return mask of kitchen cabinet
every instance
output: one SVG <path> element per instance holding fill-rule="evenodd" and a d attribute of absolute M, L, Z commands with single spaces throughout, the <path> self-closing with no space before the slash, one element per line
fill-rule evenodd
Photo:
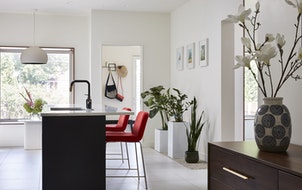
<path fill-rule="evenodd" d="M 208 144 L 209 155 L 208 162 L 209 160 L 208 175 L 208 184 L 209 190 L 218 190 L 225 189 L 223 190 L 243 189 L 247 190 L 251 189 L 264 190 L 288 190 L 288 189 L 292 190 L 301 189 L 302 183 L 302 146 L 291 144 L 286 152 L 278 153 L 273 153 L 260 151 L 254 141 L 246 141 L 242 142 L 216 142 Z"/>
<path fill-rule="evenodd" d="M 105 130 L 106 116 L 111 115 L 129 114 L 133 116 L 133 112 L 121 111 L 114 112 L 92 111 L 52 111 L 48 112 L 42 113 L 42 190 L 97 190 L 106 189 L 106 169 L 105 165 L 106 153 Z"/>

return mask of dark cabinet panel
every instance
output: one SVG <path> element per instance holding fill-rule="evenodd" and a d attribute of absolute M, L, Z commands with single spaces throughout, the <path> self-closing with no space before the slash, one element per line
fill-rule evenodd
<path fill-rule="evenodd" d="M 70 116 L 54 117 L 50 116 L 48 117 L 43 117 L 42 124 L 42 186 L 43 190 L 95 190 L 105 189 L 105 126 L 105 116 Z"/>
<path fill-rule="evenodd" d="M 262 164 L 258 163 L 246 158 L 215 147 L 211 148 L 211 161 L 209 164 L 210 170 L 212 170 L 211 176 L 232 187 L 246 190 L 251 189 L 257 189 L 276 190 L 277 186 L 276 182 L 278 178 L 278 170 L 272 168 Z"/>
<path fill-rule="evenodd" d="M 297 176 L 286 173 L 287 172 L 280 171 L 279 174 L 279 190 L 301 190 L 302 188 L 302 178 Z"/>
<path fill-rule="evenodd" d="M 223 182 L 216 180 L 218 179 L 212 178 L 210 178 L 209 181 L 209 189 L 222 190 L 236 190 L 230 186 L 227 185 L 222 183 Z"/>
<path fill-rule="evenodd" d="M 209 153 L 208 182 L 209 190 L 233 189 L 258 190 L 277 190 L 275 189 L 284 190 L 294 190 L 302 187 L 302 146 L 292 145 L 291 144 L 287 152 L 279 153 L 274 153 L 259 151 L 255 143 L 253 142 L 218 142 L 216 143 L 209 143 Z"/>

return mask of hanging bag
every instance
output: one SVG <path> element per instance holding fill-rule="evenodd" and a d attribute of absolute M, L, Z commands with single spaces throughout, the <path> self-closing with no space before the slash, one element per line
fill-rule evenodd
<path fill-rule="evenodd" d="M 120 92 L 122 93 L 118 93 L 116 97 L 116 99 L 122 102 L 124 98 L 123 93 L 122 78 L 123 76 L 123 78 L 126 77 L 128 72 L 126 66 L 122 65 L 118 66 L 117 65 L 117 70 L 118 80 L 117 84 L 118 92 Z M 122 91 L 119 91 L 120 90 Z"/>
<path fill-rule="evenodd" d="M 109 98 L 110 99 L 115 99 L 117 95 L 117 89 L 113 76 L 111 72 L 110 71 L 107 77 L 107 80 L 105 86 L 105 97 Z"/>
<path fill-rule="evenodd" d="M 122 81 L 120 76 L 118 76 L 117 88 L 119 88 L 119 85 L 121 90 L 122 91 L 118 91 L 122 93 L 117 93 L 116 99 L 122 102 L 124 98 L 123 93 Z"/>

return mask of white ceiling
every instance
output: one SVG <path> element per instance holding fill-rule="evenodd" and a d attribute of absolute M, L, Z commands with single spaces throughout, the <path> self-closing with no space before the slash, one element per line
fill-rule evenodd
<path fill-rule="evenodd" d="M 76 14 L 85 14 L 89 13 L 91 9 L 104 10 L 132 11 L 163 12 L 170 12 L 176 8 L 190 0 L 0 0 L 0 12 L 11 12 L 16 13 L 23 12 L 32 12 L 35 10 L 46 13 L 53 13 Z"/>

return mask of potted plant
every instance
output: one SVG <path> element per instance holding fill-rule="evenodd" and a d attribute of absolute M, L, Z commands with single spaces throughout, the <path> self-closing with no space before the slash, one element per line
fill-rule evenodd
<path fill-rule="evenodd" d="M 184 113 L 185 113 L 192 104 L 192 101 L 187 101 L 188 95 L 184 94 L 179 90 L 175 88 L 172 89 L 174 93 L 171 93 L 170 89 L 167 90 L 167 109 L 169 116 L 174 118 L 174 120 L 168 122 L 168 128 L 169 126 L 168 135 L 168 156 L 172 158 L 183 158 L 184 154 L 185 151 L 187 146 L 185 138 L 186 129 L 183 118 Z"/>
<path fill-rule="evenodd" d="M 166 111 L 166 105 L 167 101 L 166 100 L 166 96 L 164 92 L 163 91 L 165 88 L 161 85 L 150 88 L 149 90 L 148 90 L 141 93 L 141 97 L 144 99 L 147 98 L 147 100 L 143 102 L 150 110 L 149 113 L 149 117 L 152 118 L 154 117 L 159 113 L 161 117 L 162 130 L 166 130 L 168 129 L 167 122 L 169 119 L 168 114 Z"/>
<path fill-rule="evenodd" d="M 167 152 L 168 148 L 168 126 L 167 122 L 169 118 L 167 111 L 166 102 L 167 104 L 167 96 L 165 90 L 164 92 L 165 88 L 161 85 L 150 88 L 149 90 L 148 90 L 141 93 L 141 98 L 146 99 L 143 103 L 150 109 L 149 114 L 149 118 L 154 118 L 159 112 L 161 119 L 161 129 L 155 129 L 155 133 L 154 148 L 159 152 Z"/>
<path fill-rule="evenodd" d="M 185 153 L 185 161 L 188 163 L 197 163 L 199 160 L 199 153 L 197 149 L 200 136 L 200 135 L 205 124 L 205 120 L 204 122 L 203 117 L 204 112 L 203 111 L 197 119 L 197 101 L 195 97 L 194 97 L 192 106 L 191 107 L 191 120 L 188 128 L 187 126 L 186 129 L 187 141 L 188 145 L 187 150 Z"/>
<path fill-rule="evenodd" d="M 39 119 L 40 119 L 40 115 L 42 111 L 43 107 L 47 102 L 42 99 L 43 98 L 38 98 L 34 100 L 32 97 L 31 93 L 24 87 L 25 91 L 27 96 L 26 96 L 21 93 L 20 94 L 24 99 L 26 101 L 23 105 L 23 106 L 26 111 L 26 112 L 30 114 L 30 118 L 34 120 Z"/>
<path fill-rule="evenodd" d="M 188 108 L 192 105 L 192 101 L 187 101 L 185 100 L 189 97 L 185 94 L 184 94 L 179 90 L 175 88 L 172 89 L 176 92 L 176 95 L 172 95 L 174 94 L 170 93 L 170 89 L 167 90 L 167 109 L 169 116 L 174 117 L 175 122 L 183 122 L 183 116 L 184 112 L 188 110 Z"/>

